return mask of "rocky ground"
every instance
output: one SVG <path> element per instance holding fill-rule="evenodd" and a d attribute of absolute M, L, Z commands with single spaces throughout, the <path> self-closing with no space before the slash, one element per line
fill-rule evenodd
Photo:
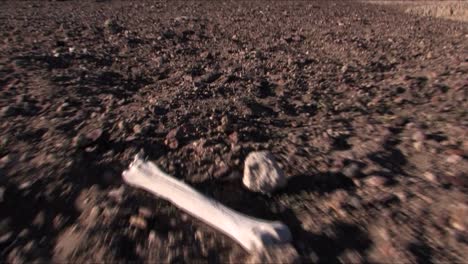
<path fill-rule="evenodd" d="M 360 0 L 364 2 L 382 5 L 387 5 L 399 9 L 404 12 L 415 15 L 433 17 L 468 22 L 468 2 L 460 0 L 404 0 Z"/>
<path fill-rule="evenodd" d="M 280 220 L 291 228 L 294 247 L 304 262 L 465 262 L 468 256 L 467 157 L 468 28 L 466 23 L 410 15 L 389 7 L 359 2 L 279 1 L 116 2 L 104 1 L 27 2 L 1 1 L 0 6 L 0 262 L 20 263 L 32 261 L 79 262 L 242 262 L 250 256 L 232 240 L 180 211 L 167 202 L 123 184 L 121 174 L 140 149 L 153 161 L 170 174 L 185 181 L 203 193 L 239 211 L 259 218 Z M 287 187 L 268 196 L 251 192 L 240 184 L 244 159 L 252 150 L 271 150 L 290 179 Z"/>

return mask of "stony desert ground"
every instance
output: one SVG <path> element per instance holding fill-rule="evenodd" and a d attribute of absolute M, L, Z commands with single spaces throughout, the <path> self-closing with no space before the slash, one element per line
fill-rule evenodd
<path fill-rule="evenodd" d="M 468 22 L 468 2 L 461 0 L 405 0 L 362 0 L 363 2 L 368 3 L 382 5 L 386 5 L 400 10 L 407 13 L 420 16 L 432 17 L 446 19 Z"/>
<path fill-rule="evenodd" d="M 468 257 L 467 155 L 468 27 L 464 21 L 416 15 L 399 6 L 358 1 L 86 1 L 0 1 L 0 262 L 16 263 L 53 261 L 57 263 L 118 262 L 173 263 L 196 262 L 224 263 L 263 262 L 362 263 L 463 263 Z M 249 254 L 231 239 L 159 198 L 123 183 L 121 175 L 140 150 L 167 173 L 185 182 L 202 193 L 240 212 L 259 218 L 281 221 L 289 227 L 293 238 L 290 247 L 298 254 L 293 259 L 284 254 Z M 289 179 L 287 186 L 270 194 L 258 194 L 245 188 L 241 181 L 246 155 L 255 150 L 268 150 L 273 154 Z"/>

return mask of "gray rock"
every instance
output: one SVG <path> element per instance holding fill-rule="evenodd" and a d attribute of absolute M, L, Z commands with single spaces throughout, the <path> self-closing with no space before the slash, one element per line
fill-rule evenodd
<path fill-rule="evenodd" d="M 287 182 L 287 178 L 282 170 L 278 165 L 273 156 L 270 152 L 266 151 L 262 151 L 258 152 L 253 152 L 248 155 L 245 161 L 243 181 L 243 184 L 249 189 L 256 192 L 269 193 L 277 189 L 285 186 Z"/>

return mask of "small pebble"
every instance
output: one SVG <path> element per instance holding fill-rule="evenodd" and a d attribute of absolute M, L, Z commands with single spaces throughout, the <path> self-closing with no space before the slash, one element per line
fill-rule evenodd
<path fill-rule="evenodd" d="M 12 237 L 13 233 L 14 232 L 9 232 L 7 233 L 6 233 L 0 236 L 0 243 L 3 243 L 7 241 Z"/>
<path fill-rule="evenodd" d="M 423 148 L 424 143 L 421 141 L 417 141 L 413 143 L 413 147 L 418 151 L 421 151 Z"/>
<path fill-rule="evenodd" d="M 149 243 L 152 244 L 156 241 L 156 235 L 155 231 L 151 230 L 149 233 L 148 238 Z"/>
<path fill-rule="evenodd" d="M 12 160 L 10 155 L 7 155 L 3 156 L 0 160 L 0 168 L 4 168 L 10 164 Z"/>
<path fill-rule="evenodd" d="M 374 175 L 376 176 L 371 176 L 367 178 L 364 180 L 366 184 L 367 185 L 371 186 L 376 187 L 382 186 L 387 184 L 388 182 L 387 178 L 380 176 L 378 176 Z"/>
<path fill-rule="evenodd" d="M 431 172 L 428 171 L 423 174 L 424 178 L 431 182 L 436 183 L 437 181 L 437 176 Z"/>
<path fill-rule="evenodd" d="M 342 173 L 346 176 L 350 178 L 354 178 L 358 176 L 360 173 L 360 169 L 357 163 L 352 163 L 343 168 Z"/>
<path fill-rule="evenodd" d="M 115 200 L 117 202 L 121 202 L 123 199 L 123 195 L 124 189 L 122 185 L 121 187 L 110 190 L 108 194 L 107 195 L 111 198 Z"/>
<path fill-rule="evenodd" d="M 93 130 L 86 135 L 86 138 L 90 140 L 91 142 L 95 142 L 96 141 L 102 136 L 103 132 L 103 130 L 101 129 L 97 129 Z"/>
<path fill-rule="evenodd" d="M 16 110 L 11 106 L 6 106 L 1 109 L 0 110 L 0 117 L 6 117 L 14 115 L 16 112 Z"/>
<path fill-rule="evenodd" d="M 138 124 L 137 124 L 133 126 L 133 132 L 136 134 L 142 134 L 143 130 L 142 126 Z"/>
<path fill-rule="evenodd" d="M 30 181 L 26 181 L 19 185 L 19 189 L 22 190 L 29 188 L 31 185 L 32 187 L 32 182 Z"/>
<path fill-rule="evenodd" d="M 24 238 L 25 237 L 30 233 L 28 229 L 26 229 L 26 228 L 22 230 L 18 235 L 18 237 Z"/>
<path fill-rule="evenodd" d="M 413 132 L 412 139 L 413 140 L 417 142 L 421 142 L 424 141 L 426 137 L 424 133 L 421 131 L 419 130 L 414 133 Z"/>
<path fill-rule="evenodd" d="M 73 144 L 74 146 L 79 148 L 84 147 L 88 145 L 89 145 L 90 141 L 89 140 L 85 135 L 80 133 L 75 137 L 73 139 Z"/>
<path fill-rule="evenodd" d="M 131 216 L 129 222 L 131 227 L 132 226 L 141 229 L 146 229 L 147 227 L 147 223 L 145 219 L 140 216 Z"/>
<path fill-rule="evenodd" d="M 44 211 L 40 211 L 36 216 L 33 221 L 32 223 L 37 227 L 42 227 L 45 223 L 45 219 L 46 217 Z"/>
<path fill-rule="evenodd" d="M 449 163 L 453 163 L 451 164 L 458 163 L 463 159 L 460 155 L 454 154 L 452 154 L 448 156 L 446 160 Z"/>

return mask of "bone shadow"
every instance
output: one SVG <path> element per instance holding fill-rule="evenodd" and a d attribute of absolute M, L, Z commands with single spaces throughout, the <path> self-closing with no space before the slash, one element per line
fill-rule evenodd
<path fill-rule="evenodd" d="M 309 191 L 316 192 L 322 194 L 331 192 L 338 189 L 350 190 L 356 187 L 352 180 L 341 173 L 327 172 L 318 172 L 320 173 L 308 174 L 300 174 L 292 177 L 285 188 L 277 191 L 276 194 L 294 194 L 303 191 Z"/>
<path fill-rule="evenodd" d="M 358 252 L 363 257 L 373 244 L 366 231 L 355 225 L 339 221 L 334 222 L 322 229 L 326 231 L 318 234 L 302 229 L 301 222 L 291 210 L 287 210 L 281 214 L 280 220 L 289 226 L 291 232 L 293 237 L 293 244 L 297 250 L 301 257 L 302 262 L 307 263 L 315 262 L 322 263 L 341 263 L 340 256 L 344 252 L 349 250 Z M 332 236 L 325 234 L 331 232 Z"/>

